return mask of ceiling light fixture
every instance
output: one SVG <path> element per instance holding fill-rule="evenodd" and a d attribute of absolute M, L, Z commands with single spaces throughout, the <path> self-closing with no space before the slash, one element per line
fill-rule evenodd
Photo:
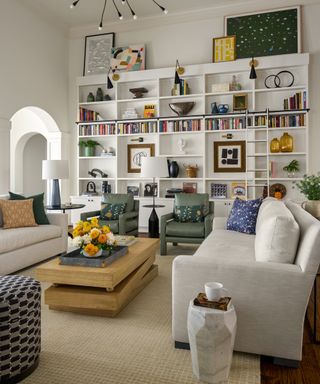
<path fill-rule="evenodd" d="M 138 17 L 128 0 L 121 0 L 122 5 L 127 5 L 131 13 L 133 19 L 136 20 Z M 104 4 L 100 20 L 99 29 L 100 30 L 102 30 L 103 26 L 103 22 L 104 16 L 106 9 L 107 4 L 107 0 L 104 0 Z M 118 16 L 119 20 L 123 20 L 123 16 L 118 7 L 115 0 L 112 0 L 113 4 Z M 159 7 L 164 14 L 168 14 L 168 10 L 160 4 L 155 0 L 150 0 Z M 76 0 L 71 3 L 70 8 L 72 9 L 76 7 L 80 1 L 81 0 Z"/>

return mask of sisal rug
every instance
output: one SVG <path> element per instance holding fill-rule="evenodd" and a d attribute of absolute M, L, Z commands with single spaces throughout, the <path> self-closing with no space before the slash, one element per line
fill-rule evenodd
<path fill-rule="evenodd" d="M 42 350 L 39 367 L 31 376 L 23 381 L 24 384 L 156 384 L 193 384 L 198 382 L 192 375 L 190 351 L 174 349 L 171 334 L 171 267 L 174 256 L 157 257 L 157 263 L 159 267 L 159 276 L 155 279 L 115 318 L 108 318 L 88 316 L 63 312 L 49 311 L 43 303 L 42 310 Z M 239 353 L 234 354 L 229 384 L 260 384 L 260 360 L 257 356 Z M 185 247 L 168 247 L 170 254 L 192 254 L 195 250 L 193 246 Z M 21 273 L 32 277 L 35 270 L 31 269 Z M 43 289 L 49 285 L 43 283 Z"/>

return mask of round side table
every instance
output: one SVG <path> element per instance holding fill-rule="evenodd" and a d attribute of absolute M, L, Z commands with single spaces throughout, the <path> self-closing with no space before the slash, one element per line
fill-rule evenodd
<path fill-rule="evenodd" d="M 222 383 L 228 381 L 231 366 L 236 330 L 236 324 L 237 320 L 235 310 L 233 306 L 227 311 L 218 310 L 197 306 L 196 307 L 191 300 L 188 311 L 188 332 L 191 352 L 193 372 L 197 379 L 209 383 Z"/>
<path fill-rule="evenodd" d="M 61 210 L 64 214 L 66 210 L 80 209 L 85 207 L 85 205 L 83 204 L 72 204 L 68 205 L 62 204 L 59 206 L 45 206 L 45 209 L 50 210 Z"/>

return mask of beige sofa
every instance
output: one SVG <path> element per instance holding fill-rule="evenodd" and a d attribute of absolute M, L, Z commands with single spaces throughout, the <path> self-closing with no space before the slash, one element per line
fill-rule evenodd
<path fill-rule="evenodd" d="M 320 259 L 320 223 L 296 204 L 288 201 L 284 206 L 292 213 L 293 219 L 298 225 L 298 242 L 293 262 L 289 263 L 271 261 L 256 261 L 256 252 L 262 244 L 255 244 L 256 238 L 261 239 L 261 234 L 251 235 L 225 230 L 226 219 L 215 219 L 213 231 L 202 244 L 193 256 L 178 256 L 173 262 L 173 338 L 177 347 L 186 348 L 188 344 L 187 323 L 187 309 L 190 300 L 196 296 L 198 292 L 204 292 L 204 283 L 212 281 L 221 282 L 229 291 L 235 306 L 238 320 L 235 344 L 235 350 L 245 352 L 273 356 L 276 363 L 297 365 L 302 358 L 302 344 L 305 313 Z M 284 252 L 294 244 L 294 236 L 290 235 Z M 263 206 L 261 206 L 258 216 L 263 216 Z M 273 223 L 280 222 L 278 216 Z M 271 248 L 270 258 L 275 250 Z M 276 236 L 282 231 L 275 231 Z M 260 220 L 260 226 L 264 223 Z"/>
<path fill-rule="evenodd" d="M 56 213 L 46 214 L 51 225 L 40 225 L 36 227 L 31 227 L 8 229 L 4 229 L 0 227 L 0 275 L 9 274 L 20 270 L 63 252 L 67 251 L 67 236 L 68 216 L 65 214 Z"/>

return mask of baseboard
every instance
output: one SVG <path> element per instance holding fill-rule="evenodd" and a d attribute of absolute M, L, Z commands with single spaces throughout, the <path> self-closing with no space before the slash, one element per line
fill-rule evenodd
<path fill-rule="evenodd" d="M 175 342 L 175 348 L 178 349 L 190 350 L 190 347 L 189 343 L 175 341 L 174 344 Z"/>

